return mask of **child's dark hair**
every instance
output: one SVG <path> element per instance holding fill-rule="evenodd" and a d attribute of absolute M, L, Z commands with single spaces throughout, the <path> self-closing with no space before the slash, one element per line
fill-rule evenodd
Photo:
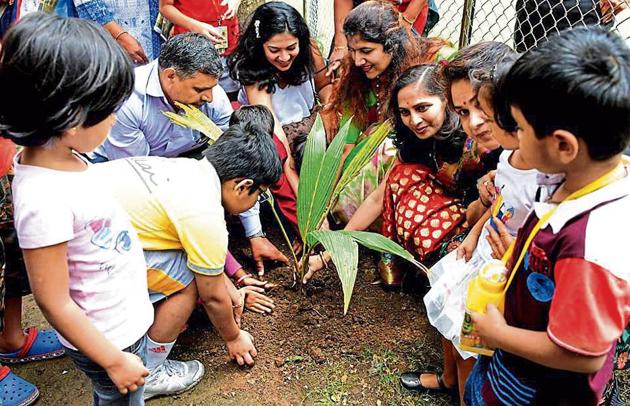
<path fill-rule="evenodd" d="M 481 69 L 485 69 L 489 70 L 508 55 L 515 53 L 510 47 L 503 43 L 497 42 L 482 42 L 477 44 L 466 47 L 458 51 L 455 57 L 450 61 L 442 65 L 442 73 L 446 82 L 446 88 L 449 89 L 454 81 L 463 79 L 472 80 L 471 73 Z M 451 92 L 447 91 L 447 98 L 452 105 Z"/>
<path fill-rule="evenodd" d="M 163 44 L 158 59 L 158 63 L 161 69 L 173 68 L 181 78 L 187 78 L 198 73 L 204 74 L 219 78 L 223 72 L 223 68 L 220 57 L 211 40 L 199 33 L 188 32 L 171 37 L 167 42 Z"/>
<path fill-rule="evenodd" d="M 240 124 L 251 124 L 256 125 L 266 130 L 269 135 L 273 135 L 275 122 L 272 112 L 266 107 L 262 105 L 246 105 L 239 108 L 233 112 L 230 118 L 229 125 Z"/>
<path fill-rule="evenodd" d="M 308 136 L 308 133 L 299 133 L 293 140 L 291 147 L 294 165 L 297 172 L 299 175 L 304 156 L 305 148 Z"/>
<path fill-rule="evenodd" d="M 538 138 L 542 138 L 557 130 L 566 130 L 585 142 L 590 158 L 594 160 L 605 160 L 621 152 L 627 147 L 630 139 L 630 50 L 618 35 L 601 28 L 589 27 L 567 31 L 553 37 L 539 46 L 525 53 L 513 66 L 506 77 L 505 94 L 509 103 L 520 110 Z"/>
<path fill-rule="evenodd" d="M 311 50 L 311 38 L 307 24 L 297 10 L 284 2 L 274 1 L 260 5 L 254 12 L 250 18 L 247 26 L 240 36 L 236 50 L 230 56 L 228 62 L 231 77 L 246 86 L 258 83 L 260 90 L 264 89 L 269 93 L 273 93 L 278 83 L 278 75 L 289 85 L 300 85 L 310 78 L 314 71 Z M 276 34 L 281 34 L 286 32 L 298 38 L 300 52 L 287 72 L 280 72 L 268 61 L 264 53 L 263 44 Z"/>
<path fill-rule="evenodd" d="M 435 165 L 432 155 L 435 149 L 440 151 L 440 157 L 448 162 L 456 162 L 461 156 L 465 136 L 460 130 L 459 117 L 446 101 L 446 87 L 443 78 L 440 74 L 438 66 L 433 64 L 415 66 L 403 72 L 396 82 L 392 91 L 390 104 L 391 108 L 391 114 L 394 118 L 395 134 L 392 139 L 398 149 L 400 158 L 404 162 L 411 162 L 422 163 L 431 167 Z M 446 107 L 444 123 L 439 131 L 434 137 L 424 140 L 419 139 L 402 121 L 399 110 L 398 95 L 403 88 L 414 84 L 419 84 L 424 92 L 430 96 L 437 96 L 445 103 Z"/>
<path fill-rule="evenodd" d="M 473 70 L 470 75 L 475 92 L 479 98 L 482 90 L 483 97 L 487 97 L 489 102 L 493 109 L 494 113 L 494 119 L 498 126 L 504 130 L 510 132 L 515 132 L 517 129 L 517 125 L 511 113 L 511 110 L 505 94 L 505 83 L 506 77 L 510 69 L 519 56 L 517 52 L 513 52 L 505 55 L 503 59 L 491 68 L 484 68 Z"/>
<path fill-rule="evenodd" d="M 102 122 L 132 93 L 134 77 L 131 64 L 125 52 L 101 26 L 90 21 L 73 18 L 65 18 L 40 12 L 27 15 L 8 31 L 3 41 L 0 57 L 0 88 L 5 96 L 0 99 L 0 134 L 23 146 L 39 146 L 77 126 L 90 127 Z"/>
<path fill-rule="evenodd" d="M 250 194 L 262 185 L 268 186 L 277 183 L 280 178 L 282 171 L 281 163 L 272 139 L 264 128 L 256 125 L 239 123 L 230 126 L 218 140 L 206 149 L 204 156 L 214 167 L 222 183 L 233 179 L 244 178 L 253 179 L 253 184 L 250 189 Z"/>

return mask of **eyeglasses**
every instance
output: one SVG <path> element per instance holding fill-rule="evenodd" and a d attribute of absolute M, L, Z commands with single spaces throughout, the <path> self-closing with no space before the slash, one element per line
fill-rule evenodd
<path fill-rule="evenodd" d="M 257 189 L 259 190 L 258 203 L 261 204 L 267 201 L 272 201 L 273 197 L 272 197 L 270 192 L 267 188 L 267 190 L 263 190 L 262 188 Z"/>

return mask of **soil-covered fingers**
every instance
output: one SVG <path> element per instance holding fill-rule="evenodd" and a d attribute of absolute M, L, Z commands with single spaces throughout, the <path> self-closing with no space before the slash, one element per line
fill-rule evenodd
<path fill-rule="evenodd" d="M 318 272 L 322 270 L 325 266 L 322 259 L 320 255 L 311 255 L 308 260 L 308 270 L 303 279 L 303 284 L 307 284 L 311 278 Z"/>
<path fill-rule="evenodd" d="M 277 285 L 273 283 L 265 281 L 260 280 L 252 276 L 247 278 L 243 280 L 243 284 L 247 287 L 251 286 L 252 287 L 258 287 L 263 288 L 263 293 L 265 289 L 269 289 L 269 290 L 276 287 Z"/>
<path fill-rule="evenodd" d="M 253 337 L 246 331 L 240 329 L 238 336 L 232 340 L 226 342 L 228 353 L 231 359 L 235 360 L 239 365 L 243 365 L 246 363 L 251 366 L 253 363 L 253 359 L 257 354 L 256 350 L 253 343 Z M 251 363 L 249 362 L 251 358 Z M 249 358 L 246 356 L 249 355 Z"/>
<path fill-rule="evenodd" d="M 249 291 L 247 295 L 246 302 L 246 308 L 252 310 L 260 312 L 261 311 L 268 313 L 271 313 L 275 307 L 274 301 L 270 298 L 261 293 L 254 291 Z"/>

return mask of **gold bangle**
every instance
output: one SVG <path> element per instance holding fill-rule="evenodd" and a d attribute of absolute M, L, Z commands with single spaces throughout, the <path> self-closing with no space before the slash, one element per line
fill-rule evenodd
<path fill-rule="evenodd" d="M 127 33 L 128 35 L 128 32 L 126 31 L 122 31 L 115 36 L 115 41 L 119 41 L 118 40 L 122 35 Z"/>
<path fill-rule="evenodd" d="M 406 17 L 404 13 L 401 13 L 402 19 L 409 24 L 413 26 L 414 22 L 415 24 L 415 19 L 411 21 Z M 416 18 L 417 20 L 417 17 Z"/>
<path fill-rule="evenodd" d="M 335 50 L 346 50 L 347 48 L 347 46 L 336 46 L 332 49 Z"/>

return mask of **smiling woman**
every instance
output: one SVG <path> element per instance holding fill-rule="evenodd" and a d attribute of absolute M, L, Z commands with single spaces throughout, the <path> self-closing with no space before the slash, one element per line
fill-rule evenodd
<path fill-rule="evenodd" d="M 384 121 L 388 116 L 389 95 L 398 76 L 407 69 L 418 64 L 429 63 L 455 52 L 443 40 L 422 38 L 411 32 L 398 11 L 392 4 L 374 1 L 368 1 L 358 6 L 349 13 L 342 27 L 348 43 L 348 54 L 340 69 L 340 80 L 336 83 L 331 100 L 325 111 L 331 113 L 332 117 L 328 134 L 335 134 L 337 122 L 342 125 L 353 115 L 353 119 L 346 141 L 346 162 L 350 161 L 358 149 L 357 145 L 369 137 L 368 128 L 373 124 Z M 342 191 L 337 206 L 332 210 L 335 217 L 340 223 L 347 223 L 359 207 L 384 179 L 395 158 L 395 150 L 388 139 L 383 144 L 361 174 Z M 376 223 L 372 228 L 379 229 Z"/>
<path fill-rule="evenodd" d="M 297 10 L 283 2 L 274 1 L 262 5 L 255 10 L 239 40 L 237 48 L 228 61 L 231 76 L 242 85 L 238 99 L 242 105 L 263 105 L 271 110 L 275 120 L 274 133 L 288 154 L 285 166 L 285 173 L 293 191 L 297 193 L 298 177 L 294 167 L 292 153 L 292 141 L 299 135 L 309 132 L 314 122 L 318 98 L 323 103 L 327 103 L 332 88 L 330 79 L 325 76 L 325 62 L 315 42 L 311 37 L 307 24 Z"/>
<path fill-rule="evenodd" d="M 301 132 L 308 132 L 314 120 L 314 110 L 317 98 L 326 103 L 330 93 L 330 79 L 325 77 L 325 62 L 315 42 L 311 37 L 307 24 L 297 10 L 283 2 L 269 2 L 258 7 L 252 15 L 248 24 L 240 38 L 237 48 L 230 58 L 228 64 L 231 76 L 243 86 L 239 94 L 239 103 L 244 104 L 263 104 L 272 111 L 276 120 L 275 133 L 289 151 L 290 141 Z"/>

